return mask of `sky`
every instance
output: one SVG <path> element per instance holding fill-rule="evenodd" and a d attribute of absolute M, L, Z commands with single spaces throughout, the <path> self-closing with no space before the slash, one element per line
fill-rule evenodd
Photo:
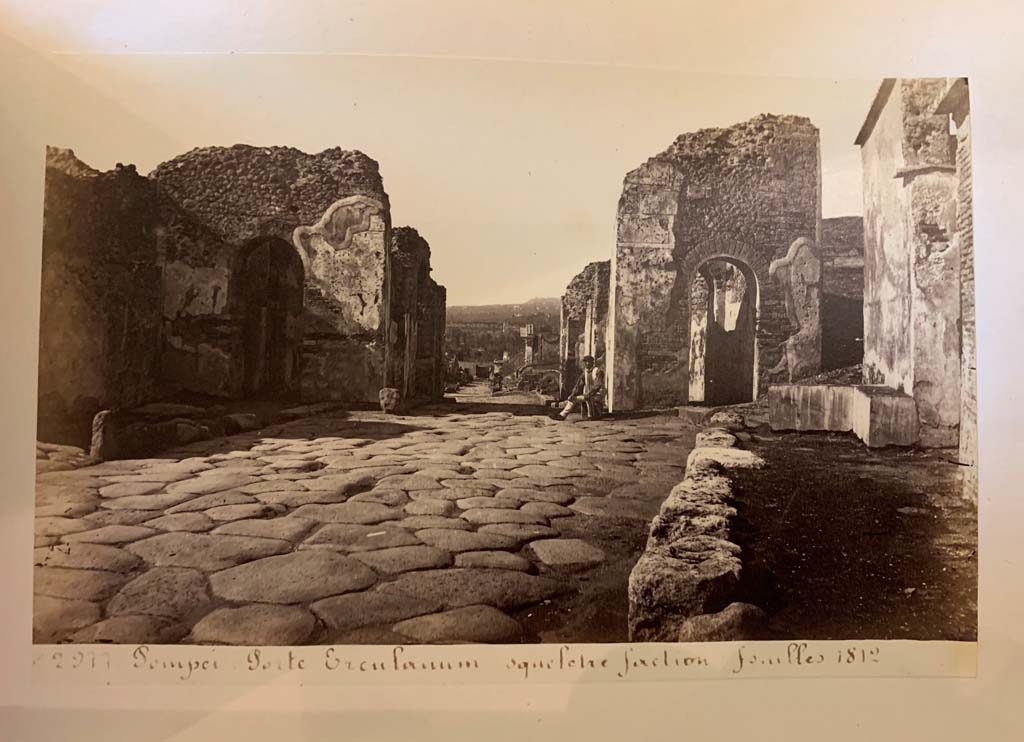
<path fill-rule="evenodd" d="M 378 161 L 392 209 L 393 226 L 415 226 L 431 244 L 433 276 L 447 287 L 449 305 L 508 303 L 561 295 L 570 279 L 590 261 L 609 259 L 614 248 L 616 208 L 625 174 L 670 145 L 679 134 L 710 126 L 730 126 L 762 113 L 807 115 L 821 132 L 824 217 L 861 213 L 860 153 L 853 141 L 881 80 L 877 77 L 851 78 L 726 75 L 663 66 L 544 59 L 365 53 L 342 54 L 162 53 L 156 34 L 147 53 L 98 54 L 88 45 L 50 56 L 45 63 L 58 69 L 62 85 L 51 85 L 53 116 L 46 122 L 47 143 L 73 149 L 82 160 L 100 170 L 131 162 L 144 174 L 161 162 L 197 146 L 246 144 L 294 146 L 310 153 L 337 146 L 360 150 Z M 109 49 L 114 37 L 131 18 L 98 13 L 76 30 Z M 64 17 L 51 16 L 40 27 L 69 23 Z"/>

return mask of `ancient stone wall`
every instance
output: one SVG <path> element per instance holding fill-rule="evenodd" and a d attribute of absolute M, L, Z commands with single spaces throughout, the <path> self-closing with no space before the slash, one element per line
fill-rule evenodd
<path fill-rule="evenodd" d="M 822 294 L 821 318 L 822 330 L 822 370 L 830 370 L 848 367 L 861 363 L 863 355 L 864 238 L 862 216 L 826 218 L 822 220 L 821 270 Z"/>
<path fill-rule="evenodd" d="M 948 117 L 933 113 L 947 86 L 944 79 L 886 80 L 856 142 L 862 147 L 865 204 L 864 381 L 868 384 L 883 384 L 910 394 L 918 405 L 922 443 L 931 446 L 957 445 L 960 410 L 960 265 L 956 234 L 956 193 L 955 140 L 950 136 Z"/>
<path fill-rule="evenodd" d="M 586 354 L 602 360 L 605 355 L 605 339 L 608 313 L 610 261 L 600 261 L 588 264 L 568 285 L 561 301 L 560 328 L 558 350 L 560 387 L 559 392 L 562 398 L 567 397 L 581 374 L 581 360 Z"/>
<path fill-rule="evenodd" d="M 71 151 L 48 148 L 45 180 L 39 373 L 38 439 L 88 446 L 93 416 L 102 408 L 133 406 L 153 399 L 158 390 L 154 382 L 161 342 L 160 313 L 162 290 L 158 248 L 159 217 L 153 185 L 130 166 L 100 173 L 79 162 Z"/>
<path fill-rule="evenodd" d="M 444 395 L 444 339 L 446 291 L 430 277 L 430 246 L 414 228 L 400 227 L 392 231 L 390 295 L 391 293 L 391 327 L 389 361 L 389 385 L 400 390 L 405 399 L 424 398 L 433 399 Z"/>
<path fill-rule="evenodd" d="M 959 441 L 959 460 L 963 477 L 963 495 L 976 503 L 978 496 L 977 447 L 978 443 L 977 418 L 976 327 L 973 226 L 972 164 L 971 145 L 971 124 L 968 82 L 966 78 L 958 78 L 950 83 L 936 112 L 949 116 L 956 131 L 956 163 L 958 182 L 956 198 L 956 240 L 960 258 L 961 360 L 961 397 Z"/>
<path fill-rule="evenodd" d="M 163 305 L 166 340 L 163 366 L 169 379 L 192 391 L 229 396 L 266 394 L 365 402 L 374 401 L 386 380 L 387 285 L 390 243 L 389 206 L 376 163 L 361 153 L 332 149 L 311 156 L 292 148 L 239 146 L 199 148 L 160 165 L 149 175 L 159 186 L 165 231 L 167 294 Z M 288 286 L 275 286 L 275 299 L 267 303 L 243 287 L 259 284 L 258 274 L 271 266 L 301 278 L 301 312 L 295 313 L 295 300 Z M 253 347 L 273 348 L 282 357 L 254 357 Z"/>
<path fill-rule="evenodd" d="M 444 393 L 444 345 L 446 314 L 446 289 L 435 282 L 428 274 L 421 278 L 418 294 L 417 319 L 417 343 L 415 395 L 420 398 L 435 399 L 442 397 Z"/>
<path fill-rule="evenodd" d="M 804 117 L 764 115 L 726 129 L 709 129 L 682 135 L 670 148 L 627 175 L 619 204 L 617 245 L 611 271 L 610 312 L 607 340 L 607 372 L 612 410 L 685 403 L 689 392 L 690 290 L 702 265 L 713 258 L 726 258 L 748 273 L 757 289 L 755 389 L 763 393 L 782 356 L 784 343 L 796 330 L 787 319 L 782 288 L 767 279 L 770 261 L 783 256 L 794 241 L 802 237 L 817 243 L 820 239 L 820 158 L 818 130 Z"/>

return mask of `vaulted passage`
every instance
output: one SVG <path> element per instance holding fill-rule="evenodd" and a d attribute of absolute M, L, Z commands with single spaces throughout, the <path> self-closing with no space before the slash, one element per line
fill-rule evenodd
<path fill-rule="evenodd" d="M 716 405 L 753 401 L 756 387 L 755 350 L 755 334 L 757 307 L 756 279 L 748 266 L 732 259 L 715 258 L 702 265 L 693 281 L 690 296 L 690 333 L 689 398 L 691 402 Z"/>
<path fill-rule="evenodd" d="M 252 242 L 242 253 L 236 281 L 243 331 L 245 393 L 254 397 L 281 397 L 293 390 L 301 344 L 301 328 L 303 272 L 301 261 L 293 248 L 281 239 L 269 238 Z"/>

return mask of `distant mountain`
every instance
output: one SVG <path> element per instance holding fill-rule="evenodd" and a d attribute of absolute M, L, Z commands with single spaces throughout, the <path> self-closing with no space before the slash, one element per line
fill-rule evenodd
<path fill-rule="evenodd" d="M 543 318 L 553 318 L 557 325 L 560 309 L 560 297 L 552 298 L 535 298 L 521 304 L 504 304 L 465 306 L 447 306 L 447 319 L 449 323 L 490 322 L 508 322 L 512 324 Z"/>
<path fill-rule="evenodd" d="M 501 358 L 506 352 L 515 367 L 523 364 L 525 341 L 520 332 L 521 326 L 532 325 L 537 341 L 535 352 L 535 362 L 557 360 L 557 348 L 561 302 L 560 298 L 535 298 L 521 304 L 504 304 L 469 306 L 448 306 L 447 311 L 445 348 L 463 361 L 486 363 Z"/>

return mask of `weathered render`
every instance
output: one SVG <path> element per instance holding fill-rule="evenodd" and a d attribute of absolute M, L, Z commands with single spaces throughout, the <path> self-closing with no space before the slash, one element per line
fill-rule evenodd
<path fill-rule="evenodd" d="M 312 156 L 292 148 L 238 146 L 199 148 L 160 165 L 149 176 L 159 184 L 169 228 L 165 236 L 168 280 L 165 301 L 166 341 L 165 368 L 187 390 L 226 396 L 288 394 L 303 398 L 371 402 L 385 382 L 386 279 L 389 268 L 390 228 L 389 206 L 376 163 L 361 153 L 332 149 Z"/>
<path fill-rule="evenodd" d="M 561 300 L 559 350 L 560 395 L 564 399 L 568 396 L 582 372 L 581 359 L 588 355 L 604 361 L 609 289 L 610 261 L 601 261 L 588 264 L 568 285 Z"/>
<path fill-rule="evenodd" d="M 161 307 L 163 290 L 159 260 L 159 216 L 154 185 L 129 166 L 101 173 L 80 162 L 70 150 L 48 148 L 46 159 L 39 358 L 38 439 L 88 445 L 93 415 L 109 406 L 134 406 L 154 397 L 161 345 Z"/>
<path fill-rule="evenodd" d="M 726 129 L 708 129 L 680 136 L 670 148 L 627 175 L 619 204 L 617 244 L 612 263 L 606 359 L 610 406 L 614 411 L 686 403 L 690 384 L 691 292 L 704 266 L 713 259 L 728 262 L 743 274 L 754 319 L 752 336 L 744 341 L 753 349 L 754 359 L 747 400 L 767 388 L 771 370 L 778 368 L 787 339 L 800 330 L 787 317 L 783 288 L 768 277 L 770 261 L 784 256 L 794 241 L 802 237 L 816 245 L 820 242 L 821 209 L 819 132 L 806 117 L 763 115 Z"/>
<path fill-rule="evenodd" d="M 129 166 L 104 174 L 91 169 L 65 150 L 48 151 L 44 239 L 39 419 L 41 440 L 87 443 L 93 416 L 101 410 L 125 411 L 154 400 L 263 399 L 376 403 L 380 389 L 398 377 L 409 397 L 438 396 L 443 390 L 444 289 L 429 277 L 429 246 L 407 276 L 401 270 L 393 287 L 389 204 L 376 163 L 361 153 L 332 149 L 311 156 L 293 148 L 240 146 L 200 148 L 161 164 L 146 178 Z M 391 318 L 396 314 L 412 319 L 411 343 L 397 334 L 405 327 Z M 102 426 L 106 438 L 116 437 L 112 420 L 136 419 L 120 412 Z"/>
<path fill-rule="evenodd" d="M 976 399 L 973 246 L 971 203 L 970 130 L 968 93 L 966 79 L 886 79 L 882 84 L 856 141 L 862 152 L 864 187 L 863 385 L 846 389 L 835 387 L 779 387 L 770 396 L 770 422 L 774 429 L 852 429 L 872 445 L 921 445 L 929 447 L 959 447 L 967 498 L 976 498 Z M 863 397 L 872 403 L 836 413 L 833 401 Z M 836 279 L 833 259 L 833 286 L 842 284 Z M 841 288 L 856 290 L 852 281 Z M 883 436 L 865 431 L 888 431 Z"/>
<path fill-rule="evenodd" d="M 957 446 L 960 411 L 960 268 L 956 218 L 957 178 L 954 139 L 949 132 L 949 116 L 934 113 L 948 85 L 944 78 L 885 80 L 856 142 L 862 149 L 864 185 L 865 261 L 865 322 L 864 383 L 886 385 L 911 395 L 917 403 L 923 445 Z"/>

